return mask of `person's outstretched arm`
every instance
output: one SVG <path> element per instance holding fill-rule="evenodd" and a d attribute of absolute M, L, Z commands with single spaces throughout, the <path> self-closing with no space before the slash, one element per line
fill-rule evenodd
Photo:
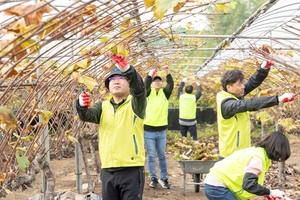
<path fill-rule="evenodd" d="M 196 101 L 198 101 L 202 94 L 202 88 L 200 84 L 201 83 L 196 82 L 197 88 L 197 92 L 195 96 L 196 97 Z"/>
<path fill-rule="evenodd" d="M 181 83 L 180 84 L 178 88 L 178 99 L 182 93 L 183 95 L 183 88 L 185 84 L 185 83 L 187 80 L 187 78 L 183 78 Z"/>
<path fill-rule="evenodd" d="M 139 74 L 132 65 L 128 70 L 122 75 L 127 78 L 128 82 L 129 82 L 130 92 L 132 96 L 132 108 L 135 114 L 141 118 L 143 119 L 145 115 L 146 101 L 146 91 L 144 83 L 141 76 Z"/>
<path fill-rule="evenodd" d="M 270 70 L 271 65 L 272 67 L 272 62 L 268 61 L 264 61 L 261 65 L 249 79 L 249 80 L 244 83 L 245 88 L 245 92 L 244 96 L 251 92 L 252 91 L 260 85 L 265 79 L 267 77 Z"/>
<path fill-rule="evenodd" d="M 174 82 L 172 77 L 171 74 L 169 74 L 166 76 L 166 80 L 167 84 L 165 88 L 163 90 L 165 95 L 167 99 L 169 99 L 172 93 L 174 86 Z"/>

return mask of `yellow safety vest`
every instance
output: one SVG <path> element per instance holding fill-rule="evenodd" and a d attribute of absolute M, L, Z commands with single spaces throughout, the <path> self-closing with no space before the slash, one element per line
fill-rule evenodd
<path fill-rule="evenodd" d="M 179 118 L 184 119 L 195 119 L 196 117 L 196 98 L 194 94 L 189 94 L 185 93 L 185 94 L 180 95 L 179 100 Z"/>
<path fill-rule="evenodd" d="M 237 150 L 246 148 L 251 146 L 250 129 L 250 119 L 249 112 L 244 112 L 235 114 L 234 116 L 229 119 L 224 119 L 221 113 L 221 104 L 224 99 L 228 98 L 232 98 L 237 99 L 234 95 L 224 91 L 222 91 L 217 94 L 217 117 L 219 137 L 219 153 L 221 157 L 226 157 L 230 155 Z"/>
<path fill-rule="evenodd" d="M 214 167 L 210 169 L 210 175 L 220 182 L 224 183 L 230 191 L 232 191 L 239 200 L 246 200 L 251 198 L 255 196 L 255 194 L 250 193 L 242 189 L 244 174 L 245 174 L 244 169 L 249 161 L 255 156 L 261 158 L 263 162 L 262 171 L 258 176 L 258 184 L 263 185 L 266 171 L 268 170 L 271 164 L 271 160 L 267 156 L 265 149 L 258 147 L 250 147 L 245 149 L 237 151 L 223 160 L 217 162 Z"/>
<path fill-rule="evenodd" d="M 163 89 L 159 89 L 158 94 L 154 88 L 151 88 L 151 90 L 150 94 L 147 98 L 146 116 L 145 117 L 144 123 L 145 125 L 158 127 L 159 126 L 166 126 L 168 123 L 168 105 L 169 103 L 163 91 Z"/>
<path fill-rule="evenodd" d="M 102 106 L 102 113 L 100 118 L 99 131 L 99 151 L 102 167 L 103 168 L 126 167 L 140 166 L 144 166 L 145 157 L 144 144 L 144 136 L 143 138 L 144 130 L 143 119 L 139 118 L 134 112 L 132 108 L 131 103 L 132 96 L 129 95 L 124 103 L 117 108 L 115 113 L 113 106 L 109 100 L 103 101 Z"/>

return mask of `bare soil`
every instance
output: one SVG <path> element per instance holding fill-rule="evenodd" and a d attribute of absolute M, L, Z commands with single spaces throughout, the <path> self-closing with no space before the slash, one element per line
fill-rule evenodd
<path fill-rule="evenodd" d="M 169 182 L 171 185 L 171 189 L 164 189 L 160 187 L 154 189 L 149 187 L 150 180 L 148 176 L 146 179 L 143 197 L 144 200 L 193 200 L 197 199 L 201 200 L 207 199 L 204 194 L 203 190 L 203 186 L 200 186 L 200 191 L 196 193 L 193 185 L 187 185 L 186 190 L 186 196 L 183 195 L 183 172 L 177 160 L 174 160 L 171 153 L 167 153 L 167 157 L 169 176 Z M 69 191 L 77 193 L 76 185 L 75 164 L 75 158 L 66 158 L 59 160 L 51 160 L 50 164 L 52 172 L 55 174 L 56 179 L 55 192 L 65 192 Z M 33 187 L 23 191 L 19 190 L 13 192 L 14 196 L 10 195 L 3 199 L 18 200 L 25 200 L 41 192 L 41 174 L 37 174 L 37 180 L 33 183 Z M 295 165 L 294 168 L 300 171 L 300 139 L 296 137 L 292 137 L 291 141 L 292 155 L 287 161 L 286 164 Z M 295 185 L 295 189 L 286 191 L 291 198 L 300 197 L 300 191 L 296 189 L 297 185 L 299 189 L 300 181 L 300 175 L 299 173 L 295 175 L 287 175 L 287 184 L 291 184 Z M 97 194 L 101 194 L 101 183 L 97 182 L 97 177 L 91 162 L 90 160 L 90 169 L 92 172 L 92 177 L 95 184 L 95 191 Z M 193 182 L 192 175 L 188 173 L 187 178 L 187 182 Z M 84 168 L 83 170 L 83 183 L 87 183 Z M 265 199 L 261 197 L 257 197 L 256 200 Z M 92 156 L 88 154 L 89 159 Z M 146 172 L 148 171 L 146 165 Z"/>

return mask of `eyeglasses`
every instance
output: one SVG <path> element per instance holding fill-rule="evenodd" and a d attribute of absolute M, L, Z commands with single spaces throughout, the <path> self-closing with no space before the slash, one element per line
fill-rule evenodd
<path fill-rule="evenodd" d="M 109 81 L 113 81 L 118 80 L 118 81 L 123 80 L 125 80 L 125 77 L 124 76 L 120 76 L 118 77 L 111 77 L 110 76 Z"/>

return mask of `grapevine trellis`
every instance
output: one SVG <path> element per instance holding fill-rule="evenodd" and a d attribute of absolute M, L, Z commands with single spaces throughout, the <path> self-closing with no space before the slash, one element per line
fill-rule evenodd
<path fill-rule="evenodd" d="M 61 2 L 51 0 L 47 1 L 1 1 L 0 12 L 6 16 L 1 22 L 0 39 L 0 123 L 0 149 L 1 155 L 0 166 L 0 198 L 21 187 L 25 190 L 34 180 L 35 170 L 29 175 L 28 170 L 43 169 L 47 177 L 51 176 L 48 165 L 44 163 L 50 158 L 72 157 L 78 140 L 83 154 L 84 147 L 81 138 L 97 139 L 97 126 L 81 122 L 76 115 L 74 101 L 82 91 L 89 90 L 92 94 L 92 102 L 105 98 L 108 92 L 103 83 L 109 70 L 114 66 L 110 58 L 113 53 L 122 54 L 144 76 L 152 68 L 160 69 L 165 64 L 172 65 L 182 61 L 183 52 L 201 49 L 205 43 L 200 34 L 198 38 L 188 39 L 189 29 L 185 29 L 183 36 L 181 29 L 186 20 L 196 19 L 204 15 L 226 15 L 228 9 L 235 7 L 231 2 L 209 1 L 202 3 L 196 0 L 178 1 L 122 0 L 104 1 L 98 0 Z M 221 71 L 231 66 L 242 68 L 248 76 L 252 72 L 254 63 L 267 59 L 275 60 L 278 64 L 268 79 L 253 96 L 262 95 L 270 95 L 286 91 L 295 92 L 300 88 L 297 61 L 299 55 L 298 40 L 285 38 L 279 41 L 277 37 L 269 37 L 262 35 L 244 39 L 243 44 L 237 37 L 249 26 L 268 14 L 268 10 L 279 1 L 269 1 L 261 8 L 265 11 L 256 13 L 244 27 L 220 44 L 211 58 L 202 67 L 191 69 L 194 74 L 208 66 L 219 66 L 220 62 L 216 55 L 226 54 L 225 60 L 217 71 L 212 67 L 212 71 L 199 78 L 203 86 L 204 94 L 202 98 L 214 105 L 215 94 L 219 89 L 219 78 Z M 288 104 L 256 114 L 262 123 L 275 122 L 295 134 L 300 122 L 298 114 L 299 103 L 297 99 L 294 103 Z M 276 27 L 297 37 L 300 29 L 295 25 L 300 19 L 292 15 L 290 19 L 277 23 Z M 181 71 L 170 68 L 176 81 L 182 79 Z M 268 53 L 258 48 L 266 42 L 271 48 Z M 229 43 L 239 51 L 234 53 L 227 47 Z M 263 33 L 275 31 L 270 28 Z M 47 190 L 48 197 L 54 194 Z M 207 64 L 215 60 L 219 63 Z M 257 43 L 263 37 L 263 42 Z M 238 54 L 240 58 L 233 58 Z M 92 151 L 94 146 L 90 145 Z M 248 50 L 243 49 L 247 46 Z"/>

